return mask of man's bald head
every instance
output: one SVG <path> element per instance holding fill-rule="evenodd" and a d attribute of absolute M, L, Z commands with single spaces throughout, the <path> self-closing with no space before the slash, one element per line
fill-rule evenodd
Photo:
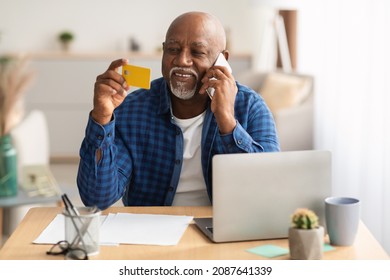
<path fill-rule="evenodd" d="M 166 41 L 175 31 L 178 26 L 188 26 L 195 30 L 198 28 L 204 31 L 204 36 L 208 38 L 213 40 L 216 46 L 219 49 L 218 52 L 225 50 L 226 46 L 226 34 L 224 28 L 222 24 L 217 17 L 207 13 L 201 12 L 187 12 L 177 17 L 171 24 L 167 31 L 166 36 Z"/>

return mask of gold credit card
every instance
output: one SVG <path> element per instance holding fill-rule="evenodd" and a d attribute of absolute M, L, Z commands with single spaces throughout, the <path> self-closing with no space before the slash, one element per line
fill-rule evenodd
<path fill-rule="evenodd" d="M 150 89 L 151 73 L 151 69 L 149 68 L 131 65 L 123 65 L 122 68 L 122 75 L 125 79 L 128 86 L 137 87 L 146 89 Z"/>

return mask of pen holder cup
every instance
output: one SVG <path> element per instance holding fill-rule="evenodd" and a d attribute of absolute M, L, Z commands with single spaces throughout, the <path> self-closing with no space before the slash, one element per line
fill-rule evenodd
<path fill-rule="evenodd" d="M 71 248 L 80 248 L 86 251 L 87 255 L 90 256 L 98 254 L 100 248 L 99 244 L 100 238 L 100 221 L 101 211 L 95 207 L 78 207 L 76 209 L 79 215 L 73 214 L 66 211 L 62 214 L 65 216 L 65 240 L 69 243 Z"/>

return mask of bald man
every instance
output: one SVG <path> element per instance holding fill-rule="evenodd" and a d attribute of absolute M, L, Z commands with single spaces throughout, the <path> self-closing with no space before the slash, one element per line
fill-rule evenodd
<path fill-rule="evenodd" d="M 181 15 L 174 20 L 169 27 L 163 44 L 162 77 L 152 81 L 150 90 L 140 89 L 126 95 L 129 88 L 124 79 L 116 70 L 129 62 L 125 59 L 114 60 L 106 71 L 97 77 L 94 90 L 93 107 L 89 117 L 85 136 L 80 149 L 80 161 L 77 181 L 80 195 L 84 204 L 88 206 L 97 205 L 101 210 L 109 207 L 121 198 L 125 206 L 211 205 L 212 201 L 211 161 L 214 154 L 235 153 L 250 153 L 280 151 L 274 121 L 268 108 L 262 99 L 255 91 L 238 83 L 226 67 L 213 65 L 220 53 L 228 60 L 230 54 L 226 48 L 226 38 L 223 26 L 217 18 L 210 14 L 199 12 L 189 12 Z M 209 97 L 206 90 L 211 87 L 215 89 L 213 97 Z"/>

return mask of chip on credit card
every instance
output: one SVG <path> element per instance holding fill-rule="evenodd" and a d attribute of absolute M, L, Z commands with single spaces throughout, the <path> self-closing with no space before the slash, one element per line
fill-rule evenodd
<path fill-rule="evenodd" d="M 122 68 L 122 75 L 125 79 L 128 86 L 138 87 L 139 88 L 150 89 L 151 73 L 151 69 L 149 68 L 132 65 L 123 65 Z"/>

